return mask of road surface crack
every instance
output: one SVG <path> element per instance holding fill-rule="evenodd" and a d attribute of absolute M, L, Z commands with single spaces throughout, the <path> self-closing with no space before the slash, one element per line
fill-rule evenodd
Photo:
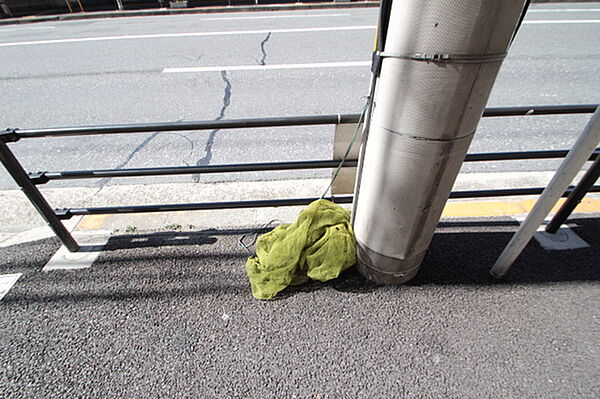
<path fill-rule="evenodd" d="M 135 155 L 140 151 L 154 139 L 160 132 L 154 132 L 140 143 L 126 158 L 126 159 L 119 164 L 113 169 L 121 169 L 127 165 Z M 104 178 L 99 180 L 100 190 L 113 178 Z"/>
<path fill-rule="evenodd" d="M 174 135 L 180 137 L 185 140 L 190 144 L 190 148 L 189 155 L 193 154 L 194 145 L 193 141 L 187 137 L 181 134 L 173 132 L 154 132 L 140 143 L 131 153 L 129 153 L 125 160 L 114 168 L 118 170 L 121 169 L 127 165 L 131 161 L 135 155 L 143 149 L 155 138 L 159 135 L 163 134 L 169 136 Z M 98 184 L 101 190 L 112 178 L 101 178 Z M 180 160 L 188 166 L 190 165 L 182 158 Z"/>
<path fill-rule="evenodd" d="M 200 54 L 200 55 L 196 57 L 192 57 L 184 55 L 176 55 L 183 58 L 191 62 L 192 62 L 196 63 L 200 61 L 200 60 L 204 55 L 205 54 Z"/>
<path fill-rule="evenodd" d="M 266 61 L 267 53 L 265 49 L 265 45 L 268 41 L 270 39 L 271 35 L 272 32 L 269 32 L 260 44 L 260 46 L 262 53 L 262 57 L 260 61 L 259 60 L 260 65 L 266 65 Z"/>
<path fill-rule="evenodd" d="M 218 116 L 213 120 L 221 120 L 225 115 L 226 110 L 230 106 L 231 98 L 231 90 L 232 86 L 227 76 L 227 73 L 224 69 L 221 73 L 221 76 L 225 84 L 223 99 L 223 104 L 220 111 Z M 220 131 L 220 129 L 215 129 L 210 132 L 207 141 L 205 145 L 205 155 L 196 162 L 196 166 L 202 166 L 209 165 L 212 158 L 212 149 L 216 133 Z M 192 180 L 196 183 L 198 183 L 201 175 L 197 174 L 192 176 Z"/>

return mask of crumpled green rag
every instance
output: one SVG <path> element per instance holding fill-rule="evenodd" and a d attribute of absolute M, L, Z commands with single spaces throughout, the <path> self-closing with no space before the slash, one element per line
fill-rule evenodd
<path fill-rule="evenodd" d="M 338 277 L 341 272 L 356 263 L 356 245 L 353 231 L 350 221 L 350 211 L 327 200 L 321 199 L 313 202 L 301 212 L 296 222 L 289 224 L 282 224 L 259 238 L 256 245 L 256 256 L 247 260 L 246 269 L 250 282 L 253 296 L 258 299 L 271 299 L 288 286 L 300 284 L 310 280 L 327 281 Z"/>

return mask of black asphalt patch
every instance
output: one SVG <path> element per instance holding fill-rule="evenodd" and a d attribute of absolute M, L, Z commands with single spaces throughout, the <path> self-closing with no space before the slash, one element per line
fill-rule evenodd
<path fill-rule="evenodd" d="M 184 398 L 359 398 L 392 397 L 438 398 L 527 397 L 596 398 L 600 389 L 600 264 L 600 219 L 576 218 L 569 226 L 593 247 L 584 250 L 548 252 L 532 241 L 503 282 L 491 278 L 487 272 L 518 225 L 501 219 L 470 221 L 445 221 L 440 226 L 418 277 L 405 286 L 381 286 L 369 283 L 352 270 L 330 284 L 314 283 L 288 290 L 277 300 L 262 302 L 252 298 L 244 269 L 247 253 L 236 244 L 240 232 L 173 232 L 113 237 L 91 268 L 77 271 L 39 272 L 58 245 L 56 239 L 0 250 L 1 273 L 26 273 L 0 303 L 1 337 L 0 397 Z"/>

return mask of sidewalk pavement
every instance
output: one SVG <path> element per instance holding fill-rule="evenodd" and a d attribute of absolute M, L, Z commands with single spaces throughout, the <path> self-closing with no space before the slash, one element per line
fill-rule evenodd
<path fill-rule="evenodd" d="M 334 2 L 314 3 L 274 4 L 258 5 L 236 6 L 219 6 L 188 8 L 169 8 L 134 10 L 121 10 L 82 12 L 71 13 L 67 14 L 45 15 L 39 15 L 0 19 L 0 25 L 18 24 L 39 22 L 60 21 L 88 19 L 128 17 L 167 15 L 198 14 L 236 12 L 252 12 L 326 9 L 372 7 L 379 7 L 379 1 Z"/>
<path fill-rule="evenodd" d="M 55 237 L 0 249 L 0 274 L 22 274 L 0 303 L 1 335 L 0 397 L 205 398 L 362 398 L 385 397 L 412 398 L 518 398 L 527 397 L 596 398 L 600 388 L 600 284 L 600 219 L 579 215 L 568 222 L 573 231 L 591 245 L 585 249 L 547 252 L 532 240 L 503 282 L 493 279 L 487 271 L 519 225 L 507 217 L 442 220 L 417 278 L 404 286 L 379 286 L 366 281 L 351 269 L 339 279 L 326 284 L 316 283 L 290 288 L 278 300 L 263 302 L 253 299 L 244 269 L 247 253 L 236 244 L 241 231 L 232 229 L 174 232 L 138 232 L 114 235 L 91 267 L 79 270 L 40 271 L 60 245 Z"/>
<path fill-rule="evenodd" d="M 591 193 L 556 237 L 560 241 L 571 230 L 588 246 L 567 250 L 546 250 L 533 239 L 503 281 L 496 280 L 487 272 L 518 227 L 517 216 L 530 210 L 536 198 L 503 198 L 449 202 L 418 276 L 404 286 L 379 286 L 366 281 L 352 269 L 335 281 L 288 288 L 277 300 L 262 302 L 252 297 L 244 266 L 248 253 L 237 243 L 240 236 L 276 217 L 289 222 L 298 214 L 299 207 L 136 215 L 95 216 L 67 221 L 80 243 L 88 244 L 103 235 L 105 247 L 66 255 L 58 240 L 39 226 L 23 232 L 23 224 L 36 215 L 18 191 L 4 191 L 0 199 L 14 214 L 2 225 L 14 228 L 0 244 L 0 354 L 0 397 L 20 398 L 39 397 L 299 398 L 446 397 L 479 398 L 551 397 L 595 398 L 600 388 L 600 314 L 597 307 L 600 300 L 600 196 Z M 136 198 L 135 203 L 200 202 L 301 196 L 320 196 L 329 179 L 287 181 L 148 185 L 63 188 L 43 190 L 50 201 L 78 206 L 122 204 L 123 198 Z M 493 185 L 541 185 L 553 172 L 473 175 L 461 176 L 454 189 L 475 189 Z M 53 261 L 61 257 L 75 261 L 70 270 L 61 270 Z"/>

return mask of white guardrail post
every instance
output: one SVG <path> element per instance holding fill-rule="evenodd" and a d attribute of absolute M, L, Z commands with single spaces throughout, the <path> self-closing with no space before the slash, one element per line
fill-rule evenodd
<path fill-rule="evenodd" d="M 496 261 L 490 271 L 493 276 L 499 278 L 503 277 L 520 254 L 567 188 L 600 142 L 600 106 L 595 112 L 583 131 L 562 163 L 552 179 L 537 201 L 533 208 Z"/>

